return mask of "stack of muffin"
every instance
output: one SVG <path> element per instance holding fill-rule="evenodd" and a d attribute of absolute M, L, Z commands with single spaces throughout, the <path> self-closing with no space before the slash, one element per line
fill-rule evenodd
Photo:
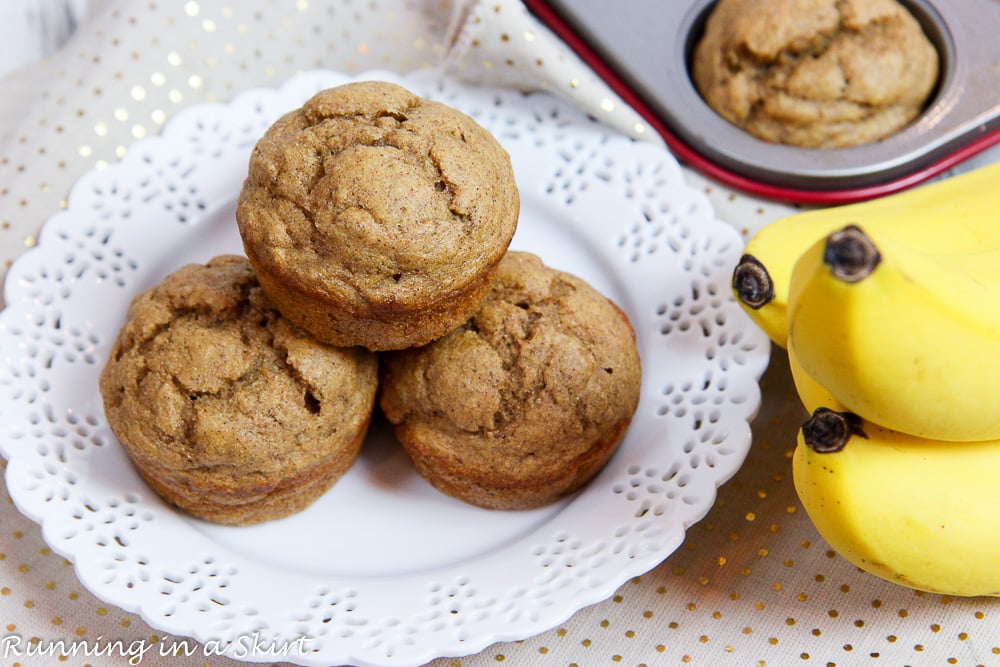
<path fill-rule="evenodd" d="M 229 255 L 182 267 L 134 299 L 99 380 L 108 423 L 140 474 L 161 497 L 195 517 L 239 526 L 287 516 L 310 505 L 353 465 L 378 402 L 417 471 L 442 492 L 478 506 L 497 509 L 531 508 L 550 503 L 579 488 L 605 464 L 620 442 L 639 401 L 640 362 L 626 314 L 579 278 L 547 267 L 532 253 L 507 251 L 518 221 L 519 199 L 510 158 L 494 137 L 463 113 L 386 82 L 367 81 L 327 89 L 278 120 L 255 146 L 237 206 L 237 221 L 246 256 Z"/>

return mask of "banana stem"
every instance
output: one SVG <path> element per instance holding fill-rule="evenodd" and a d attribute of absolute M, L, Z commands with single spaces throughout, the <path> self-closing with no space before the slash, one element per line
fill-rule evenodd
<path fill-rule="evenodd" d="M 732 286 L 740 300 L 751 308 L 758 309 L 770 302 L 774 297 L 774 283 L 768 272 L 762 263 L 751 254 L 743 254 L 733 272 Z"/>
<path fill-rule="evenodd" d="M 833 275 L 844 282 L 852 283 L 860 281 L 872 273 L 881 261 L 881 256 L 877 248 L 870 238 L 856 225 L 849 225 L 841 230 L 833 233 L 828 236 L 824 250 L 823 260 L 830 268 Z"/>
<path fill-rule="evenodd" d="M 803 424 L 801 428 L 804 442 L 817 453 L 832 453 L 842 450 L 846 445 L 852 436 L 867 437 L 861 427 L 861 418 L 856 414 L 849 412 L 840 412 L 824 407 L 819 407 L 813 413 Z"/>

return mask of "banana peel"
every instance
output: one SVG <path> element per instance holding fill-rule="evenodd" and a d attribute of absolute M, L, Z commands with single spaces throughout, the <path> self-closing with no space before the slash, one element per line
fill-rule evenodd
<path fill-rule="evenodd" d="M 794 264 L 806 249 L 836 230 L 852 224 L 909 244 L 916 250 L 945 254 L 975 253 L 986 248 L 1000 248 L 1000 226 L 997 222 L 997 212 L 1000 208 L 1000 162 L 968 172 L 880 198 L 840 206 L 809 210 L 783 217 L 766 225 L 749 240 L 732 276 L 732 289 L 740 304 L 754 322 L 763 329 L 774 343 L 783 348 L 787 345 L 787 312 L 789 288 Z"/>
<path fill-rule="evenodd" d="M 793 481 L 802 505 L 821 536 L 846 560 L 877 577 L 914 589 L 958 596 L 1000 596 L 1000 534 L 995 525 L 1000 512 L 1000 441 L 941 443 L 892 431 L 852 415 L 820 407 L 802 426 L 793 457 Z"/>
<path fill-rule="evenodd" d="M 929 439 L 948 441 L 976 441 L 1000 439 L 1000 249 L 954 255 L 937 255 L 920 251 L 850 224 L 807 249 L 794 267 L 788 305 L 788 342 L 803 368 L 849 410 L 890 429 Z"/>

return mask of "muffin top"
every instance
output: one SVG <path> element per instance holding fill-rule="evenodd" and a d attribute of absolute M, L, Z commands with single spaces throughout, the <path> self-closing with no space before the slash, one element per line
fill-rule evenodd
<path fill-rule="evenodd" d="M 695 50 L 692 66 L 693 81 L 706 102 L 721 116 L 759 138 L 773 142 L 820 148 L 859 145 L 880 139 L 904 127 L 921 112 L 938 79 L 939 55 L 912 14 L 895 0 L 720 0 L 707 20 L 705 32 Z"/>
<path fill-rule="evenodd" d="M 280 317 L 263 294 L 245 257 L 219 256 L 204 265 L 191 264 L 178 269 L 159 284 L 135 297 L 99 381 L 110 425 L 131 452 L 164 468 L 189 476 L 194 485 L 209 486 L 228 476 L 285 476 L 318 463 L 340 445 L 347 445 L 369 418 L 377 381 L 377 366 L 374 354 L 358 349 L 340 349 L 319 343 Z"/>
<path fill-rule="evenodd" d="M 493 288 L 478 313 L 462 327 L 427 346 L 384 355 L 381 406 L 390 422 L 405 427 L 404 439 L 420 439 L 422 449 L 450 459 L 460 459 L 462 467 L 488 475 L 530 474 L 558 466 L 561 462 L 584 453 L 630 419 L 639 400 L 640 364 L 632 329 L 623 312 L 580 278 L 548 267 L 534 254 L 510 251 L 500 264 Z"/>
<path fill-rule="evenodd" d="M 418 305 L 460 290 L 501 259 L 515 231 L 520 204 L 509 156 L 492 135 L 466 115 L 446 105 L 424 99 L 395 84 L 378 81 L 350 83 L 319 92 L 300 108 L 283 116 L 263 136 L 252 153 L 248 175 L 239 198 L 237 217 L 247 254 L 302 292 L 325 294 L 347 307 Z"/>

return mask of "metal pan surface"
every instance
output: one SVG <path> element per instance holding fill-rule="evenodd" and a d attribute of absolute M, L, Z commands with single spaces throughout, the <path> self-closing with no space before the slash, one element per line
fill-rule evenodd
<path fill-rule="evenodd" d="M 885 194 L 922 182 L 1000 141 L 1000 3 L 995 0 L 902 0 L 939 51 L 941 66 L 937 89 L 923 114 L 905 128 L 880 141 L 856 147 L 815 149 L 770 143 L 758 139 L 720 117 L 701 99 L 688 74 L 689 55 L 714 4 L 714 0 L 526 0 L 528 7 L 566 41 L 617 92 L 656 128 L 681 160 L 734 187 L 770 197 L 803 202 L 834 203 L 864 199 Z"/>

